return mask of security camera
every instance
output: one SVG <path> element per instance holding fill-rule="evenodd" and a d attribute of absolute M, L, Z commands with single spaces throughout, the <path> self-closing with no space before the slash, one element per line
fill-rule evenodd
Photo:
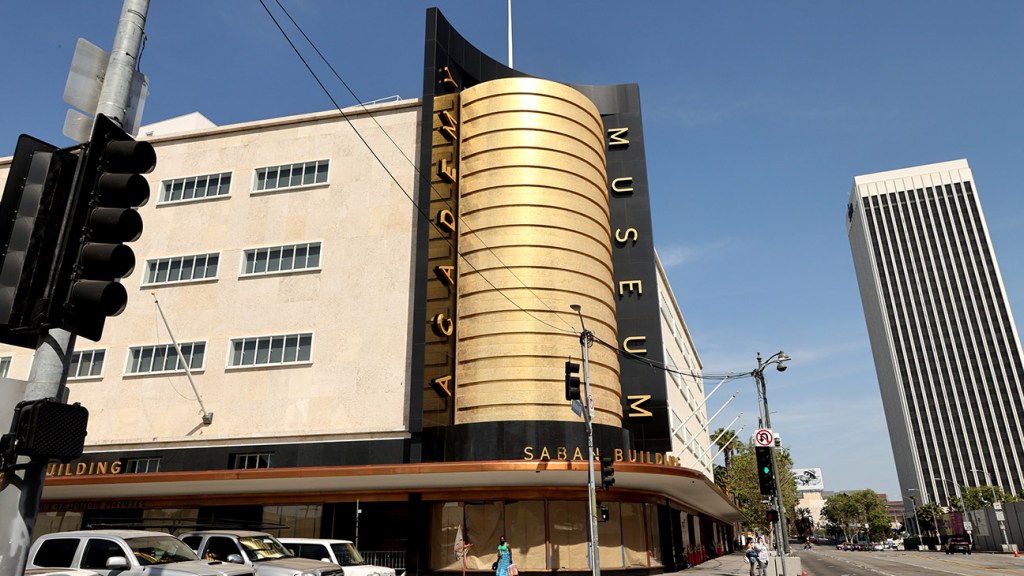
<path fill-rule="evenodd" d="M 779 372 L 784 372 L 787 368 L 787 367 L 784 363 L 780 362 L 779 362 L 776 367 Z"/>

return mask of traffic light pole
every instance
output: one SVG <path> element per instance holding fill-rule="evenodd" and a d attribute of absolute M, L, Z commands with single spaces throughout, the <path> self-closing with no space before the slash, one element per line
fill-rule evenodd
<path fill-rule="evenodd" d="M 777 550 L 782 560 L 782 576 L 788 576 L 787 568 L 785 559 L 788 542 L 784 504 L 782 498 L 782 486 L 779 480 L 776 447 L 772 447 L 771 452 L 772 465 L 775 487 L 774 499 L 778 513 L 777 532 Z M 769 358 L 768 362 L 763 362 L 759 352 L 757 356 L 758 368 L 752 372 L 758 387 L 758 395 L 762 402 L 762 428 L 771 429 L 770 414 L 768 405 L 764 375 L 764 369 L 773 362 L 782 366 L 781 362 L 788 358 L 781 352 Z"/>
<path fill-rule="evenodd" d="M 596 495 L 596 488 L 594 468 L 594 451 L 592 417 L 593 408 L 589 374 L 589 348 L 593 343 L 593 333 L 584 328 L 581 333 L 580 338 L 583 360 L 584 390 L 587 400 L 587 404 L 584 410 L 584 417 L 586 426 L 588 442 L 588 527 L 590 534 L 590 559 L 593 576 L 600 576 L 600 559 L 599 554 Z"/>
<path fill-rule="evenodd" d="M 44 483 L 47 462 L 22 458 L 17 463 L 24 473 L 19 477 L 15 471 L 5 474 L 0 491 L 0 515 L 7 534 L 0 536 L 0 576 L 20 576 L 24 571 L 28 559 L 27 554 L 35 524 Z M 123 122 L 130 100 L 130 88 L 141 46 L 149 0 L 124 0 L 122 10 L 101 93 L 97 112 Z M 67 373 L 74 348 L 75 336 L 64 329 L 52 329 L 36 350 L 24 396 L 25 401 L 52 397 L 63 403 Z"/>

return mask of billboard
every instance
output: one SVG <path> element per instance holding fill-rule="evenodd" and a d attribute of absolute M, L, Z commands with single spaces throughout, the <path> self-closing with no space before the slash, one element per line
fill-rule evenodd
<path fill-rule="evenodd" d="M 796 485 L 798 492 L 819 491 L 824 490 L 822 472 L 820 468 L 808 468 L 804 469 L 791 469 Z"/>

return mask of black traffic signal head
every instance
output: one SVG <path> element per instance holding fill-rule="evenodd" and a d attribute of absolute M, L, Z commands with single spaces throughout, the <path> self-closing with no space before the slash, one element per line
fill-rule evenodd
<path fill-rule="evenodd" d="M 755 448 L 757 468 L 757 472 L 760 488 L 761 495 L 775 495 L 775 485 L 774 468 L 772 458 L 772 448 L 759 446 Z"/>
<path fill-rule="evenodd" d="M 107 117 L 101 114 L 96 119 L 92 136 L 83 151 L 71 201 L 66 233 L 64 237 L 53 298 L 53 319 L 56 324 L 72 332 L 94 340 L 100 339 L 106 317 L 119 314 L 127 304 L 127 292 L 117 280 L 131 274 L 135 266 L 134 252 L 122 243 L 137 240 L 143 229 L 142 218 L 134 208 L 145 204 L 149 197 L 149 184 L 141 174 L 152 170 L 156 163 L 155 151 L 150 143 L 136 141 Z"/>
<path fill-rule="evenodd" d="M 600 461 L 601 465 L 601 484 L 603 489 L 607 490 L 611 489 L 615 482 L 614 476 L 615 472 L 613 466 L 614 460 L 610 457 L 601 457 Z"/>
<path fill-rule="evenodd" d="M 27 135 L 22 135 L 18 142 L 0 204 L 0 342 L 31 348 L 37 348 L 41 337 L 50 326 L 48 316 L 53 275 L 58 257 L 61 235 L 79 157 L 70 151 L 60 149 Z"/>
<path fill-rule="evenodd" d="M 580 378 L 579 379 L 580 364 L 569 361 L 565 361 L 565 399 L 570 401 L 574 399 L 578 400 L 581 399 Z"/>
<path fill-rule="evenodd" d="M 773 523 L 779 521 L 779 515 L 778 510 L 774 509 L 768 509 L 767 511 L 766 518 L 769 523 Z"/>
<path fill-rule="evenodd" d="M 610 512 L 608 507 L 603 505 L 599 505 L 599 514 L 600 512 L 599 521 L 601 522 L 605 522 L 609 521 L 610 517 Z"/>

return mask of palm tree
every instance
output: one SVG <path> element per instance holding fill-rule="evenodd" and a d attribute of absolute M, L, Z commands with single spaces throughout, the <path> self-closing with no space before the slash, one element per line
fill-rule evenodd
<path fill-rule="evenodd" d="M 733 430 L 724 428 L 718 428 L 712 433 L 711 437 L 716 440 L 715 444 L 722 452 L 724 456 L 724 460 L 726 471 L 731 467 L 732 457 L 734 451 L 733 444 L 738 438 Z"/>

